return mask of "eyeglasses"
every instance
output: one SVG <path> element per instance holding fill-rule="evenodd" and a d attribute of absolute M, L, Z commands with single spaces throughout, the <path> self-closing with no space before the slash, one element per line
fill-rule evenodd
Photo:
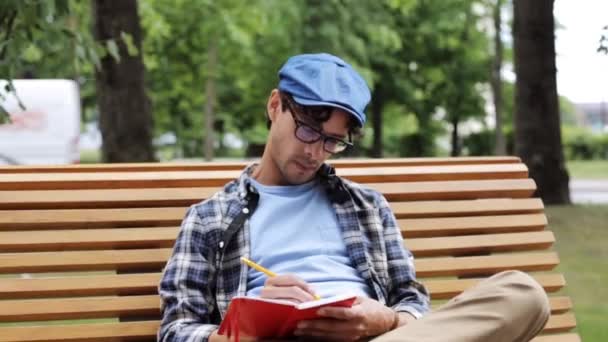
<path fill-rule="evenodd" d="M 353 146 L 353 144 L 349 142 L 333 137 L 326 135 L 319 130 L 297 119 L 290 101 L 285 101 L 286 105 L 292 116 L 296 125 L 296 128 L 294 133 L 297 139 L 306 144 L 312 144 L 317 142 L 323 138 L 323 147 L 326 152 L 333 154 L 340 153 Z"/>

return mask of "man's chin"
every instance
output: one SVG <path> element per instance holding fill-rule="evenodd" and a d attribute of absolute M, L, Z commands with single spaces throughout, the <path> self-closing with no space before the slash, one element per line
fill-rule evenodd
<path fill-rule="evenodd" d="M 310 181 L 315 177 L 316 171 L 317 170 L 309 170 L 305 171 L 299 171 L 288 173 L 285 178 L 288 184 L 293 185 L 298 185 L 306 183 Z"/>

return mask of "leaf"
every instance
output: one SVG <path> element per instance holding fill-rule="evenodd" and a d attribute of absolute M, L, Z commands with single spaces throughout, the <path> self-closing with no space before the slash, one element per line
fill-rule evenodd
<path fill-rule="evenodd" d="M 112 39 L 110 39 L 106 41 L 106 48 L 108 53 L 113 57 L 116 62 L 116 63 L 120 63 L 120 57 L 119 53 L 118 46 L 114 40 Z"/>
<path fill-rule="evenodd" d="M 40 61 L 42 57 L 42 53 L 41 51 L 36 44 L 32 43 L 27 46 L 27 48 L 22 52 L 22 56 L 25 61 L 32 63 Z"/>
<path fill-rule="evenodd" d="M 78 59 L 85 60 L 86 58 L 85 48 L 81 45 L 77 45 L 75 48 L 75 52 Z"/>
<path fill-rule="evenodd" d="M 135 46 L 132 35 L 123 31 L 121 31 L 121 37 L 127 48 L 127 52 L 129 56 L 133 57 L 138 55 L 139 51 L 137 47 Z"/>
<path fill-rule="evenodd" d="M 10 124 L 11 122 L 11 118 L 9 114 L 4 107 L 0 104 L 0 125 L 5 124 Z"/>

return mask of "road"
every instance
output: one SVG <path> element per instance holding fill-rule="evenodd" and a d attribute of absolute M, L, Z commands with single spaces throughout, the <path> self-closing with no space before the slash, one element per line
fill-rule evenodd
<path fill-rule="evenodd" d="M 594 203 L 592 204 L 608 203 L 608 179 L 596 180 L 589 180 L 575 179 L 570 181 L 570 189 L 571 199 L 573 203 L 582 204 L 587 204 Z"/>

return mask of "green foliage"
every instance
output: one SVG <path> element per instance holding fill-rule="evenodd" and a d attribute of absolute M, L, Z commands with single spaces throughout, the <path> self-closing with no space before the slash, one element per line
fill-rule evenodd
<path fill-rule="evenodd" d="M 172 131 L 178 136 L 179 146 L 186 157 L 201 156 L 204 136 L 203 110 L 206 100 L 204 96 L 204 83 L 209 76 L 216 80 L 218 95 L 216 121 L 222 121 L 226 130 L 240 133 L 251 142 L 261 142 L 259 131 L 265 129 L 265 115 L 263 109 L 267 95 L 276 83 L 276 79 L 268 76 L 275 75 L 281 62 L 292 52 L 288 48 L 290 39 L 283 30 L 276 30 L 275 27 L 288 27 L 291 17 L 285 1 L 255 1 L 246 3 L 241 1 L 203 2 L 192 0 L 170 1 L 139 1 L 143 28 L 146 35 L 144 41 L 144 58 L 148 71 L 148 82 L 154 109 L 157 133 Z M 217 70 L 206 70 L 208 46 L 215 38 L 217 42 L 220 63 Z"/>
<path fill-rule="evenodd" d="M 100 60 L 108 53 L 118 60 L 120 59 L 115 41 L 110 40 L 102 44 L 95 41 L 90 31 L 91 17 L 91 9 L 88 1 L 68 0 L 31 0 L 25 1 L 9 0 L 0 2 L 0 75 L 9 80 L 19 78 L 67 78 L 77 80 L 81 86 L 81 99 L 84 107 L 83 116 L 84 121 L 92 120 L 95 116 L 94 110 L 95 94 L 93 75 L 96 67 L 100 67 Z M 129 48 L 129 53 L 133 52 L 132 38 L 127 34 L 123 34 L 122 38 Z M 3 119 L 4 110 L 0 107 L 0 124 Z"/>
<path fill-rule="evenodd" d="M 495 142 L 494 138 L 495 134 L 495 130 L 484 130 L 479 132 L 470 134 L 463 139 L 463 146 L 465 150 L 467 155 L 476 156 L 492 155 L 494 151 Z"/>
<path fill-rule="evenodd" d="M 248 143 L 258 146 L 264 144 L 267 134 L 265 108 L 267 97 L 278 81 L 277 72 L 282 63 L 293 54 L 325 51 L 339 55 L 361 72 L 372 90 L 374 105 L 384 118 L 383 144 L 386 156 L 432 155 L 438 151 L 434 141 L 448 129 L 444 121 L 480 120 L 485 114 L 481 88 L 489 78 L 489 35 L 483 30 L 484 14 L 474 9 L 485 3 L 481 0 L 391 0 L 369 1 L 347 0 L 254 0 L 247 2 L 236 0 L 215 1 L 205 0 L 139 0 L 139 11 L 144 37 L 142 51 L 138 51 L 128 34 L 120 35 L 130 55 L 142 53 L 146 69 L 147 92 L 152 102 L 156 136 L 172 131 L 177 137 L 176 156 L 197 157 L 202 155 L 205 130 L 203 110 L 208 100 L 205 96 L 205 82 L 210 78 L 216 83 L 215 120 L 223 125 L 223 133 L 233 133 Z M 39 7 L 48 12 L 57 3 L 62 11 L 55 9 L 52 28 L 36 29 L 30 39 L 18 38 L 21 45 L 11 47 L 11 52 L 21 60 L 13 69 L 15 78 L 27 71 L 38 77 L 67 77 L 79 80 L 84 110 L 84 121 L 96 120 L 94 78 L 95 66 L 106 53 L 119 60 L 117 41 L 110 40 L 97 45 L 90 34 L 91 12 L 90 3 L 74 0 L 6 2 L 17 9 Z M 367 155 L 372 149 L 373 131 L 370 124 L 355 153 Z M 218 65 L 216 70 L 208 70 L 209 47 L 213 44 L 218 46 Z M 218 155 L 234 153 L 218 145 Z M 367 111 L 369 122 L 375 117 L 371 105 Z M 39 21 L 48 15 L 33 16 Z"/>
<path fill-rule="evenodd" d="M 578 127 L 566 126 L 562 126 L 562 137 L 565 157 L 569 160 L 580 160 L 603 159 L 608 159 L 608 134 L 597 134 L 587 129 Z"/>

